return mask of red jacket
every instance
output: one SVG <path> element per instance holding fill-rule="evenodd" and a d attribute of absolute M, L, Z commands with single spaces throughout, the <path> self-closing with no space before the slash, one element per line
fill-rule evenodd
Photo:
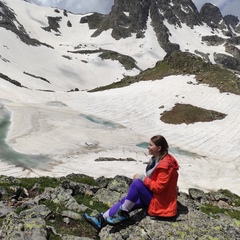
<path fill-rule="evenodd" d="M 175 158 L 171 155 L 167 154 L 158 164 L 154 170 L 151 178 L 147 177 L 144 179 L 144 183 L 153 193 L 153 197 L 150 203 L 148 210 L 149 215 L 153 216 L 157 216 L 170 217 L 177 215 L 177 187 L 178 173 L 177 171 L 179 167 L 177 162 Z"/>

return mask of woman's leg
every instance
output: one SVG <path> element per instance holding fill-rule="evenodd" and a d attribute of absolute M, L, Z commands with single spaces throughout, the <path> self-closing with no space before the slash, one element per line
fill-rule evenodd
<path fill-rule="evenodd" d="M 106 224 L 106 222 L 112 225 L 118 224 L 119 223 L 129 218 L 129 216 L 128 212 L 131 210 L 149 206 L 153 193 L 145 186 L 141 180 L 134 180 L 130 186 L 127 196 L 123 198 L 116 204 L 103 214 L 101 214 L 95 217 L 93 217 L 85 213 L 83 215 L 84 219 L 89 223 L 96 229 L 100 231 L 102 227 Z M 119 214 L 121 215 L 117 216 L 115 216 Z M 118 210 L 121 209 L 120 211 Z"/>
<path fill-rule="evenodd" d="M 153 195 L 152 191 L 147 187 L 144 184 L 141 180 L 137 179 L 135 180 L 134 180 L 130 186 L 126 199 L 132 202 L 134 202 L 136 203 L 134 207 L 140 208 L 149 205 Z"/>
<path fill-rule="evenodd" d="M 149 206 L 151 200 L 153 195 L 150 189 L 145 186 L 141 180 L 138 179 L 133 181 L 129 188 L 128 194 L 117 203 L 113 206 L 106 212 L 103 214 L 104 218 L 115 215 L 118 211 L 120 206 L 123 205 L 123 209 L 125 209 L 129 211 L 135 209 L 141 208 L 144 207 Z"/>

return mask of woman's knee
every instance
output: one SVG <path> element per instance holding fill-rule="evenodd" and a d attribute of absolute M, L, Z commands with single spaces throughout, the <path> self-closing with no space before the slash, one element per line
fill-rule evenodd
<path fill-rule="evenodd" d="M 131 185 L 134 187 L 139 188 L 145 185 L 143 183 L 140 179 L 137 179 L 133 180 L 133 181 Z"/>

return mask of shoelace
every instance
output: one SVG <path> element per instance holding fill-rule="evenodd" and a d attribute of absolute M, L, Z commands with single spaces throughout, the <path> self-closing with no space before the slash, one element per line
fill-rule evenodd
<path fill-rule="evenodd" d="M 121 210 L 119 210 L 118 215 L 124 217 L 128 216 L 129 215 L 127 211 Z"/>

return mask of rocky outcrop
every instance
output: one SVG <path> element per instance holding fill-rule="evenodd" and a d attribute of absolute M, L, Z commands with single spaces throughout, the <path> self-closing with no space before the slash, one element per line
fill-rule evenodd
<path fill-rule="evenodd" d="M 224 18 L 224 20 L 228 25 L 230 27 L 236 31 L 238 33 L 240 33 L 240 21 L 238 17 L 231 15 L 227 15 L 225 16 L 224 16 L 223 20 Z"/>
<path fill-rule="evenodd" d="M 238 37 L 233 37 L 226 40 L 226 43 L 229 44 L 236 45 L 240 45 L 240 36 L 236 36 Z"/>
<path fill-rule="evenodd" d="M 208 24 L 211 28 L 215 29 L 219 29 L 227 36 L 231 36 L 233 35 L 231 30 L 227 24 L 226 24 L 220 11 L 218 7 L 210 3 L 205 3 L 200 10 L 200 14 L 202 21 Z"/>
<path fill-rule="evenodd" d="M 112 37 L 118 40 L 122 38 L 130 37 L 135 33 L 137 38 L 144 37 L 144 33 L 147 27 L 148 20 L 151 19 L 151 23 L 155 31 L 159 43 L 168 54 L 179 49 L 179 45 L 169 41 L 169 31 L 163 22 L 166 21 L 170 24 L 181 27 L 181 23 L 185 23 L 191 27 L 192 27 L 201 23 L 196 7 L 191 0 L 187 1 L 175 1 L 173 6 L 168 0 L 161 0 L 155 1 L 151 0 L 143 1 L 136 0 L 130 1 L 124 0 L 116 0 L 109 15 L 104 16 L 97 13 L 82 18 L 80 22 L 83 23 L 88 23 L 90 28 L 96 28 L 96 30 L 92 36 L 96 37 L 104 31 L 108 29 L 112 29 Z"/>
<path fill-rule="evenodd" d="M 204 36 L 202 37 L 202 41 L 206 42 L 208 44 L 206 45 L 213 46 L 217 46 L 222 44 L 225 43 L 225 39 L 222 38 L 216 35 L 213 35 L 209 36 Z"/>
<path fill-rule="evenodd" d="M 230 54 L 235 58 L 240 59 L 240 50 L 236 47 L 235 46 L 226 44 L 225 47 L 225 51 Z"/>
<path fill-rule="evenodd" d="M 24 27 L 18 20 L 13 10 L 8 7 L 4 2 L 0 1 L 0 10 L 1 8 L 0 15 L 0 27 L 2 27 L 14 33 L 25 43 L 29 45 L 35 46 L 44 45 L 48 47 L 52 47 L 44 43 L 42 43 L 36 39 L 34 39 L 30 38 L 26 31 Z"/>
<path fill-rule="evenodd" d="M 157 1 L 152 1 L 151 3 L 154 7 L 154 4 L 159 11 L 159 12 L 168 23 L 181 27 L 182 24 L 184 23 L 188 26 L 192 28 L 197 25 L 201 25 L 203 23 L 202 22 L 196 7 L 194 3 L 190 0 L 175 0 L 171 1 L 167 0 L 159 0 Z"/>
<path fill-rule="evenodd" d="M 60 33 L 59 29 L 60 27 L 59 21 L 60 23 L 62 19 L 62 17 L 53 17 L 49 16 L 47 17 L 48 19 L 49 26 L 45 27 L 43 27 L 43 29 L 50 32 L 51 31 L 55 31 L 56 33 Z"/>
<path fill-rule="evenodd" d="M 0 176 L 0 185 L 6 186 L 0 188 L 0 215 L 1 219 L 0 230 L 0 238 L 4 240 L 8 240 L 12 239 L 17 240 L 27 239 L 31 240 L 40 239 L 62 239 L 66 240 L 77 239 L 137 239 L 218 239 L 240 239 L 240 232 L 239 228 L 240 220 L 240 197 L 226 190 L 222 190 L 206 193 L 198 189 L 189 189 L 188 193 L 179 192 L 178 201 L 178 213 L 176 217 L 172 218 L 156 218 L 152 217 L 147 214 L 147 209 L 141 209 L 131 212 L 131 217 L 129 221 L 114 227 L 110 226 L 106 226 L 98 233 L 89 225 L 85 223 L 81 216 L 83 212 L 88 212 L 94 214 L 98 213 L 93 203 L 104 204 L 105 210 L 118 201 L 121 197 L 125 195 L 132 180 L 123 176 L 119 176 L 109 179 L 101 177 L 90 183 L 86 183 L 90 177 L 83 175 L 72 174 L 58 179 L 52 178 L 43 178 L 35 179 L 35 185 L 32 179 L 26 180 L 18 179 L 11 177 Z M 24 189 L 24 181 L 28 187 Z M 40 185 L 53 185 L 44 187 Z"/>
<path fill-rule="evenodd" d="M 143 38 L 149 20 L 153 27 L 158 41 L 161 47 L 169 54 L 180 49 L 179 44 L 170 42 L 169 38 L 171 34 L 166 24 L 167 23 L 176 27 L 182 28 L 182 25 L 185 24 L 191 28 L 198 25 L 206 24 L 214 30 L 221 31 L 226 37 L 234 37 L 239 27 L 239 20 L 233 16 L 227 16 L 224 19 L 219 9 L 219 8 L 209 3 L 204 4 L 199 12 L 194 4 L 191 0 L 183 1 L 175 0 L 170 2 L 169 0 L 149 0 L 145 1 L 135 0 L 131 1 L 125 0 L 116 0 L 109 15 L 104 15 L 97 13 L 83 17 L 80 21 L 82 23 L 88 23 L 90 29 L 96 29 L 92 36 L 93 37 L 98 37 L 104 30 L 112 29 L 112 37 L 118 40 L 122 38 L 132 37 L 135 33 L 137 38 Z M 209 45 L 219 45 L 224 43 L 225 39 L 222 38 L 217 36 L 203 36 L 203 41 L 207 41 Z"/>
<path fill-rule="evenodd" d="M 19 87 L 22 87 L 21 83 L 17 81 L 12 79 L 6 75 L 5 75 L 1 73 L 0 74 L 0 78 L 1 78 Z"/>
<path fill-rule="evenodd" d="M 215 46 L 224 45 L 226 54 L 227 53 L 232 55 L 231 56 L 229 55 L 215 52 L 214 55 L 214 59 L 216 63 L 228 69 L 230 69 L 239 72 L 240 56 L 240 52 L 239 48 L 234 45 L 240 45 L 240 37 L 232 37 L 225 39 L 216 35 L 212 35 L 210 36 L 204 36 L 202 37 L 202 41 L 207 43 L 208 46 Z"/>
<path fill-rule="evenodd" d="M 224 67 L 235 71 L 240 72 L 240 59 L 229 56 L 229 55 L 217 53 L 214 53 L 214 59 L 217 64 L 224 66 Z M 238 50 L 237 53 L 238 55 Z"/>

